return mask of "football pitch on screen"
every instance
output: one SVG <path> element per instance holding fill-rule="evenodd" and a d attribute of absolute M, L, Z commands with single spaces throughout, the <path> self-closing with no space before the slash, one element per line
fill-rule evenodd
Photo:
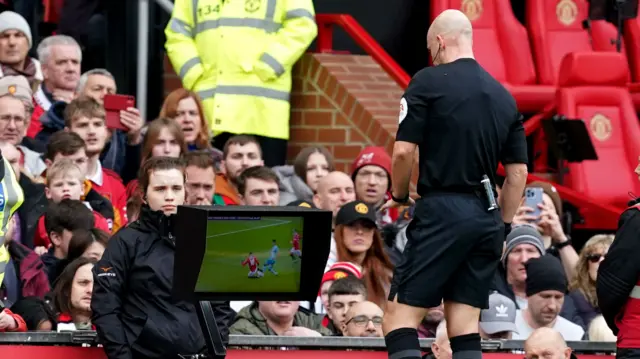
<path fill-rule="evenodd" d="M 297 292 L 299 288 L 300 259 L 290 257 L 294 229 L 299 234 L 301 247 L 304 239 L 302 231 L 302 219 L 287 217 L 271 217 L 258 220 L 210 220 L 207 225 L 207 236 L 205 253 L 196 286 L 196 292 Z M 259 261 L 258 269 L 262 270 L 262 277 L 249 278 L 249 267 L 241 264 L 248 256 L 250 251 Z M 274 239 L 279 249 L 273 268 L 277 275 L 263 267 L 270 256 L 273 245 Z"/>

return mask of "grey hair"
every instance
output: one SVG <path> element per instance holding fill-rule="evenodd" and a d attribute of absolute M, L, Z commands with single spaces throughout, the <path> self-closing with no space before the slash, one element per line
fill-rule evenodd
<path fill-rule="evenodd" d="M 95 75 L 99 75 L 107 77 L 111 79 L 115 82 L 115 78 L 108 70 L 101 68 L 96 68 L 98 69 L 94 69 L 87 71 L 81 75 L 76 90 L 77 93 L 81 93 L 84 89 L 88 80 L 89 76 Z"/>
<path fill-rule="evenodd" d="M 48 61 L 49 57 L 51 53 L 51 48 L 54 46 L 75 46 L 78 52 L 80 61 L 82 60 L 82 52 L 80 46 L 76 40 L 69 36 L 63 35 L 54 35 L 48 37 L 41 41 L 37 48 L 37 53 L 39 61 L 45 65 Z"/>

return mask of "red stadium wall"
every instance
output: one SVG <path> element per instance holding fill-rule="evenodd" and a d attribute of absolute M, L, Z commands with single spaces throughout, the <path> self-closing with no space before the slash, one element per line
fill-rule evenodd
<path fill-rule="evenodd" d="M 308 351 L 288 350 L 284 351 L 280 350 L 230 350 L 225 358 L 232 359 L 252 359 L 256 358 L 265 359 L 297 359 L 303 357 L 306 359 L 325 359 L 330 356 L 334 359 L 385 359 L 388 357 L 386 352 L 347 351 Z M 106 356 L 100 348 L 90 348 L 55 346 L 0 346 L 0 357 L 5 358 L 35 358 L 58 359 L 106 359 Z M 483 359 L 522 359 L 522 354 L 488 353 L 483 353 Z M 612 359 L 614 356 L 606 355 L 579 355 L 580 359 Z"/>

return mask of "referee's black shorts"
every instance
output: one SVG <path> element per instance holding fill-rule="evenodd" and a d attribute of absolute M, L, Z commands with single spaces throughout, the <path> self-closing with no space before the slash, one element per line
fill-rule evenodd
<path fill-rule="evenodd" d="M 461 303 L 480 308 L 487 308 L 490 287 L 502 253 L 504 240 L 504 224 L 499 210 L 488 212 L 488 201 L 479 195 L 471 193 L 442 193 L 438 192 L 427 195 L 417 201 L 413 219 L 407 229 L 407 242 L 401 263 L 395 269 L 389 298 L 410 306 L 428 308 L 439 306 L 442 300 Z"/>

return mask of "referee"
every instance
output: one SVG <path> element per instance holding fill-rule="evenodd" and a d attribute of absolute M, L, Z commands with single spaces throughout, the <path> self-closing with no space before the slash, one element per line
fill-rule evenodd
<path fill-rule="evenodd" d="M 413 203 L 408 192 L 415 149 L 419 146 L 419 163 L 420 173 L 417 190 L 421 198 L 416 201 L 414 217 L 407 230 L 408 243 L 405 248 L 402 261 L 395 269 L 383 326 L 389 359 L 420 358 L 421 354 L 416 329 L 431 307 L 439 306 L 443 300 L 453 359 L 482 359 L 478 325 L 481 308 L 487 308 L 490 285 L 501 256 L 504 239 L 520 201 L 526 181 L 527 145 L 521 116 L 510 93 L 475 61 L 472 49 L 472 26 L 467 17 L 458 10 L 446 10 L 435 19 L 427 33 L 427 44 L 435 66 L 423 69 L 414 76 L 401 100 L 400 121 L 393 152 L 392 169 L 392 198 L 382 209 Z M 499 211 L 495 198 L 493 184 L 499 161 L 504 164 L 506 172 Z"/>

